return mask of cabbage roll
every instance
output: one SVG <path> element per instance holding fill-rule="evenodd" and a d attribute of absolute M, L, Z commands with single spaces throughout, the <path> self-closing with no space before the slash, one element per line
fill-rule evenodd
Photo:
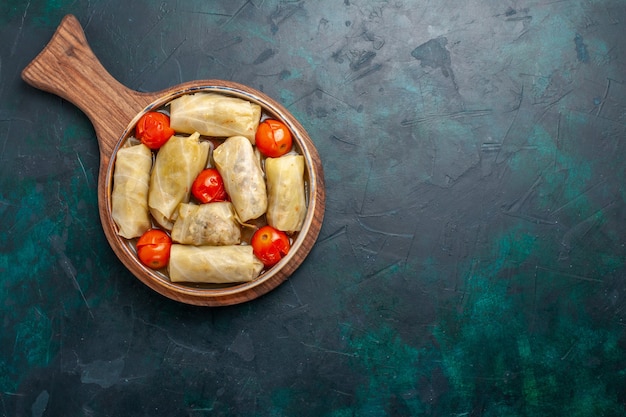
<path fill-rule="evenodd" d="M 259 217 L 265 213 L 267 208 L 267 202 L 266 187 L 259 161 L 255 155 L 252 145 L 244 136 L 232 136 L 220 145 L 216 147 L 213 153 L 213 160 L 224 181 L 224 186 L 234 206 L 240 221 L 245 222 Z"/>
<path fill-rule="evenodd" d="M 241 238 L 241 230 L 233 207 L 230 202 L 215 202 L 201 205 L 180 203 L 178 210 L 178 215 L 171 232 L 172 241 L 179 243 L 198 246 L 203 245 L 220 246 L 240 244 Z"/>
<path fill-rule="evenodd" d="M 150 180 L 149 202 L 148 202 L 151 214 L 160 225 L 170 231 L 177 214 L 176 210 L 179 204 L 188 202 L 190 198 L 190 191 L 192 184 L 196 177 L 206 166 L 211 144 L 205 141 L 199 141 L 199 134 L 195 133 L 189 137 L 173 136 L 159 149 Z"/>
<path fill-rule="evenodd" d="M 203 135 L 218 137 L 245 136 L 253 145 L 255 141 L 255 135 L 261 116 L 261 106 L 241 99 L 214 93 L 196 93 L 181 96 L 173 100 L 170 104 L 170 125 L 176 132 L 191 133 L 198 132 Z"/>
<path fill-rule="evenodd" d="M 246 245 L 214 246 L 196 246 L 173 244 L 170 251 L 169 270 L 169 275 L 172 282 L 221 283 L 234 283 L 251 281 L 258 277 L 264 266 L 262 262 L 254 255 L 252 246 Z"/>
<path fill-rule="evenodd" d="M 306 202 L 304 182 L 304 156 L 295 154 L 289 154 L 276 158 L 267 158 L 265 162 L 268 196 L 267 220 L 269 225 L 277 229 L 290 233 L 301 230 L 306 213 Z"/>
<path fill-rule="evenodd" d="M 113 180 L 113 189 L 111 197 L 112 211 L 112 217 L 118 228 L 118 234 L 123 237 L 129 239 L 140 236 L 151 227 L 148 205 L 148 199 L 150 172 L 152 165 L 152 154 L 150 149 L 142 144 L 119 149 L 116 156 Z"/>

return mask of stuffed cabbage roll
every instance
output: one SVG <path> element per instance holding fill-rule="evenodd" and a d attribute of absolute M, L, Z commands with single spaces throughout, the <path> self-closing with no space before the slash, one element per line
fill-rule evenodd
<path fill-rule="evenodd" d="M 215 202 L 201 205 L 183 203 L 179 205 L 178 212 L 178 216 L 172 228 L 171 235 L 173 241 L 179 243 L 198 246 L 205 245 L 217 246 L 234 245 L 239 244 L 241 240 L 241 230 L 233 207 L 230 202 Z"/>
<path fill-rule="evenodd" d="M 301 230 L 306 213 L 306 202 L 304 182 L 304 156 L 295 154 L 289 154 L 276 158 L 266 158 L 265 163 L 268 197 L 267 222 L 275 228 L 289 233 Z"/>
<path fill-rule="evenodd" d="M 150 187 L 148 204 L 152 215 L 163 228 L 171 231 L 176 215 L 176 210 L 179 204 L 188 202 L 190 198 L 190 190 L 195 177 L 206 167 L 211 143 L 199 140 L 199 134 L 195 133 L 189 137 L 173 136 L 159 149 L 150 180 Z"/>
<path fill-rule="evenodd" d="M 115 162 L 113 181 L 113 189 L 111 197 L 112 211 L 112 217 L 118 228 L 118 235 L 128 239 L 141 236 L 151 225 L 148 207 L 148 199 L 150 172 L 152 165 L 152 154 L 149 148 L 142 144 L 118 149 Z"/>
<path fill-rule="evenodd" d="M 203 135 L 219 137 L 244 136 L 253 144 L 255 143 L 255 135 L 261 116 L 261 106 L 241 99 L 214 93 L 196 93 L 181 96 L 173 100 L 170 104 L 170 125 L 176 132 L 191 133 L 198 132 Z"/>
<path fill-rule="evenodd" d="M 246 245 L 216 246 L 195 246 L 175 244 L 171 246 L 169 265 L 169 275 L 172 282 L 221 283 L 234 283 L 251 281 L 258 277 L 263 268 L 262 262 L 254 255 L 252 246 Z"/>
<path fill-rule="evenodd" d="M 252 145 L 244 136 L 232 136 L 220 145 L 216 147 L 213 153 L 213 160 L 224 181 L 224 185 L 241 222 L 245 222 L 259 217 L 265 213 L 267 208 L 267 202 L 266 187 L 259 161 L 255 155 Z"/>

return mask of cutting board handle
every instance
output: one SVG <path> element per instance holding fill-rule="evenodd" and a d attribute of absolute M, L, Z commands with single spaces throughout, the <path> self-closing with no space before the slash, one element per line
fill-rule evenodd
<path fill-rule="evenodd" d="M 82 28 L 76 16 L 66 14 L 50 41 L 34 60 L 22 71 L 22 79 L 34 87 L 62 97 L 81 109 L 89 118 L 95 129 L 104 163 L 110 158 L 122 132 L 127 128 L 127 124 L 150 103 L 155 99 L 156 95 L 152 93 L 142 93 L 127 88 L 111 76 L 102 65 L 89 46 Z"/>

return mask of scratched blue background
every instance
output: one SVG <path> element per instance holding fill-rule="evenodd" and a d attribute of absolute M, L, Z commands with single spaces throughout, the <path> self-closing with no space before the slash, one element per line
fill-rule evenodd
<path fill-rule="evenodd" d="M 622 0 L 516 1 L 376 1 L 372 0 L 120 1 L 6 0 L 0 6 L 0 416 L 324 416 L 626 416 L 626 46 L 626 2 Z M 129 88 L 152 92 L 185 81 L 203 78 L 234 80 L 262 91 L 283 103 L 306 127 L 322 156 L 327 184 L 327 212 L 319 240 L 306 261 L 286 283 L 260 299 L 230 308 L 198 308 L 175 303 L 149 290 L 124 269 L 109 247 L 99 223 L 96 194 L 99 149 L 89 120 L 70 103 L 24 84 L 19 72 L 44 47 L 64 14 L 76 14 L 96 55 L 111 74 Z"/>

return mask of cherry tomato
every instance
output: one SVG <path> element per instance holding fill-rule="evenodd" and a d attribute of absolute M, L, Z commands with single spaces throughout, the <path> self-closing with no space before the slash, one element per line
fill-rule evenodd
<path fill-rule="evenodd" d="M 290 242 L 288 237 L 285 233 L 270 226 L 266 225 L 257 230 L 252 237 L 251 242 L 254 254 L 261 260 L 266 267 L 270 267 L 274 265 L 284 257 L 289 252 L 290 246 Z"/>
<path fill-rule="evenodd" d="M 255 137 L 255 143 L 260 152 L 266 156 L 271 157 L 279 157 L 290 151 L 292 146 L 292 136 L 290 131 L 285 124 L 277 120 L 271 119 L 267 119 L 259 124 Z"/>
<path fill-rule="evenodd" d="M 141 117 L 136 126 L 135 132 L 138 139 L 151 149 L 159 149 L 175 132 L 170 126 L 170 120 L 168 116 L 160 112 L 148 112 Z"/>
<path fill-rule="evenodd" d="M 136 245 L 137 249 L 137 253 L 140 260 L 145 266 L 155 269 L 164 268 L 168 264 L 172 242 L 170 237 L 164 232 L 158 229 L 150 229 L 143 234 L 138 240 Z"/>
<path fill-rule="evenodd" d="M 193 182 L 191 190 L 194 197 L 203 203 L 226 201 L 228 197 L 224 185 L 223 179 L 217 169 L 213 168 L 209 168 L 200 172 L 200 173 Z"/>

